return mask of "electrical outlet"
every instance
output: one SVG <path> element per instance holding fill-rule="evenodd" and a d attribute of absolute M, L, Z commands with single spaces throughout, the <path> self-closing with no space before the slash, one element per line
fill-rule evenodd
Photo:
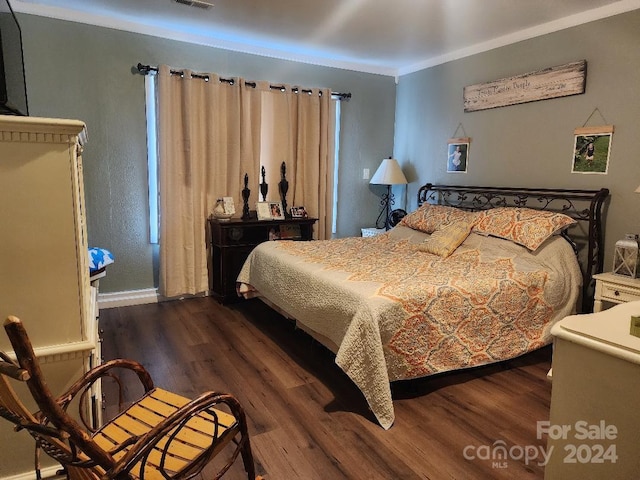
<path fill-rule="evenodd" d="M 366 169 L 363 169 L 363 179 L 368 181 L 370 172 L 368 168 L 364 168 Z"/>

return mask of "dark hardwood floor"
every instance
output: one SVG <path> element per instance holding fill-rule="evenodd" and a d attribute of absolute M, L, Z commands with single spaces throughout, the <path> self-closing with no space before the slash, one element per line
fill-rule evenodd
<path fill-rule="evenodd" d="M 331 353 L 257 299 L 225 307 L 210 298 L 195 298 L 178 301 L 101 310 L 100 321 L 104 333 L 103 358 L 130 358 L 140 361 L 151 373 L 156 385 L 186 396 L 193 396 L 210 389 L 235 394 L 246 410 L 257 472 L 268 480 L 411 479 L 543 479 L 542 453 L 547 438 L 536 439 L 536 421 L 548 420 L 551 385 L 545 378 L 550 365 L 551 351 L 550 346 L 507 363 L 392 384 L 396 418 L 394 426 L 386 432 L 376 422 L 359 390 L 335 364 Z M 237 460 L 225 479 L 246 479 L 241 461 Z M 107 415 L 113 414 L 117 400 L 110 387 L 106 385 Z M 511 452 L 501 460 L 488 458 L 503 445 Z M 537 448 L 537 457 L 528 461 L 520 454 Z"/>

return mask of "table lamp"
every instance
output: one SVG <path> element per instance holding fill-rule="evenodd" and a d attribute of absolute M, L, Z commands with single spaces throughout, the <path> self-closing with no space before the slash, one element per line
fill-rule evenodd
<path fill-rule="evenodd" d="M 383 160 L 370 181 L 370 184 L 383 185 L 387 185 L 387 193 L 382 197 L 381 202 L 382 209 L 376 221 L 376 228 L 382 228 L 380 220 L 384 213 L 385 216 L 384 226 L 385 230 L 389 230 L 389 220 L 390 206 L 394 204 L 394 197 L 391 191 L 391 185 L 406 184 L 408 183 L 396 159 L 390 157 Z"/>

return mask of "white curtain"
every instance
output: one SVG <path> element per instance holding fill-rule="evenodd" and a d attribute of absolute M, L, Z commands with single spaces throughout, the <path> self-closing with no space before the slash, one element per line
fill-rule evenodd
<path fill-rule="evenodd" d="M 331 234 L 332 199 L 335 110 L 330 91 L 314 89 L 310 94 L 294 93 L 287 85 L 284 92 L 271 89 L 266 82 L 256 82 L 255 88 L 245 85 L 244 79 L 236 79 L 233 85 L 220 81 L 217 74 L 206 74 L 208 81 L 192 76 L 192 71 L 184 70 L 182 75 L 173 75 L 167 65 L 160 65 L 158 73 L 158 167 L 160 207 L 160 294 L 167 297 L 204 292 L 209 290 L 207 220 L 215 205 L 216 199 L 225 196 L 233 196 L 237 213 L 241 214 L 243 202 L 241 195 L 246 172 L 250 182 L 250 208 L 260 199 L 259 190 L 261 158 L 269 175 L 269 200 L 279 200 L 280 164 L 286 162 L 289 187 L 287 206 L 303 205 L 311 216 L 319 219 L 316 229 L 316 238 L 329 238 Z"/>

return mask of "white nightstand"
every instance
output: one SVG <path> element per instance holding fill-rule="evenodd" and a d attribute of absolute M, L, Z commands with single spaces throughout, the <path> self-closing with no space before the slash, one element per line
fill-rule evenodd
<path fill-rule="evenodd" d="M 386 232 L 385 228 L 380 229 L 378 228 L 373 227 L 369 228 L 363 228 L 361 229 L 361 233 L 362 237 L 372 237 Z"/>
<path fill-rule="evenodd" d="M 594 275 L 593 277 L 596 281 L 594 300 L 594 312 L 599 312 L 603 310 L 603 302 L 608 302 L 616 304 L 624 303 L 637 300 L 640 300 L 640 279 L 633 278 L 608 272 Z"/>

